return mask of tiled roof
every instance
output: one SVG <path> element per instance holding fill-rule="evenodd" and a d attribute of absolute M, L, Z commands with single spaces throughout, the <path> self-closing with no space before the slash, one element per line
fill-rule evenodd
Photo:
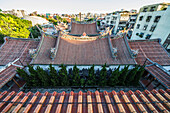
<path fill-rule="evenodd" d="M 145 65 L 146 65 L 145 69 L 155 77 L 164 87 L 169 88 L 170 88 L 170 73 L 169 75 L 170 72 L 169 72 L 161 66 L 160 65 L 148 60 L 146 60 Z"/>
<path fill-rule="evenodd" d="M 9 81 L 15 76 L 17 72 L 16 73 L 17 66 L 13 65 L 11 65 L 5 69 L 4 70 L 0 72 L 0 88 L 1 88 Z"/>
<path fill-rule="evenodd" d="M 135 62 L 136 61 L 132 58 L 131 57 L 131 56 L 125 43 L 124 37 L 123 37 L 116 39 L 112 39 L 111 42 L 112 42 L 112 46 L 113 48 L 117 48 L 117 53 L 118 51 L 117 56 L 116 61 L 117 59 L 120 63 L 119 64 L 123 63 L 122 64 L 126 63 L 124 62 L 129 62 L 129 64 L 134 64 Z"/>
<path fill-rule="evenodd" d="M 86 93 L 81 92 L 77 93 L 72 92 L 68 93 L 63 92 L 61 93 L 54 92 L 52 93 L 46 92 L 42 94 L 40 92 L 32 93 L 33 92 L 23 93 L 22 91 L 18 93 L 14 92 L 9 92 L 5 91 L 0 94 L 0 112 L 4 113 L 9 112 L 15 113 L 18 112 L 30 112 L 30 113 L 34 112 L 39 113 L 37 112 L 44 113 L 77 113 L 110 113 L 119 113 L 117 112 L 126 113 L 124 112 L 130 113 L 141 112 L 145 113 L 150 112 L 158 113 L 161 112 L 165 113 L 169 113 L 170 103 L 169 104 L 170 97 L 169 92 L 170 94 L 170 90 L 165 91 L 161 89 L 158 91 L 154 90 L 150 91 L 146 90 L 142 92 L 138 90 L 134 92 L 130 91 L 126 92 L 122 91 L 118 92 L 113 91 L 111 92 L 107 92 L 105 91 L 100 93 L 97 91 L 93 93 L 89 91 Z"/>
<path fill-rule="evenodd" d="M 122 38 L 118 39 L 112 40 L 113 46 L 118 48 L 118 57 L 115 59 L 112 58 L 107 39 L 99 39 L 91 41 L 86 41 L 70 40 L 65 38 L 61 38 L 58 49 L 56 57 L 53 62 L 52 60 L 51 60 L 49 51 L 51 47 L 54 47 L 56 39 L 48 38 L 50 37 L 45 37 L 42 48 L 41 49 L 33 64 L 66 64 L 75 65 L 73 64 L 82 65 L 90 65 L 94 64 L 98 65 L 102 65 L 106 63 L 111 65 L 112 64 L 135 64 L 135 63 L 134 59 L 132 59 L 127 51 L 127 49 L 125 45 L 124 46 L 124 41 Z"/>
<path fill-rule="evenodd" d="M 71 34 L 81 35 L 85 32 L 87 35 L 98 34 L 97 31 L 96 27 L 96 23 L 88 24 L 80 24 L 72 22 L 71 29 L 70 35 Z"/>
<path fill-rule="evenodd" d="M 24 39 L 14 38 L 10 38 L 8 39 L 7 37 L 8 41 L 1 47 L 3 48 L 0 48 L 0 65 L 5 65 L 10 62 L 14 61 L 15 59 L 20 58 L 20 61 L 24 64 L 22 65 L 27 65 L 27 62 L 28 64 L 31 60 L 31 59 L 28 53 L 29 49 L 33 49 L 34 47 L 34 50 L 37 46 L 39 42 L 40 41 L 30 40 Z"/>
<path fill-rule="evenodd" d="M 34 59 L 33 64 L 51 64 L 52 62 L 51 58 L 50 57 L 50 49 L 55 47 L 56 41 L 57 39 L 56 38 L 48 37 L 44 37 L 44 39 L 42 43 L 42 45 L 38 54 L 36 58 Z"/>
<path fill-rule="evenodd" d="M 146 59 L 147 58 L 148 58 L 154 62 L 156 62 L 161 65 L 170 65 L 170 57 L 166 51 L 162 48 L 158 41 L 154 40 L 150 41 L 152 40 L 147 41 L 149 40 L 140 40 L 138 41 L 129 41 L 129 46 L 130 44 L 131 49 L 139 49 L 139 51 L 138 55 L 136 59 L 137 63 L 141 64 L 142 65 L 143 65 Z"/>
<path fill-rule="evenodd" d="M 153 76 L 154 74 L 154 78 L 155 76 L 159 82 L 160 81 L 165 87 L 170 88 L 170 75 L 155 65 L 151 65 L 153 66 L 145 67 L 145 69 L 151 73 Z"/>

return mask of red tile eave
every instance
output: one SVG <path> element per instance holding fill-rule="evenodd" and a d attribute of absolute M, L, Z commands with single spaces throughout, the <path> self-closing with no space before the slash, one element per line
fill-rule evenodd
<path fill-rule="evenodd" d="M 168 88 L 170 88 L 170 79 L 169 74 L 165 72 L 161 69 L 154 65 L 153 66 L 145 67 L 145 69 L 149 72 L 155 77 L 156 77 L 158 81 L 160 81 L 161 84 Z"/>
<path fill-rule="evenodd" d="M 5 111 L 14 111 L 18 108 L 16 107 L 20 105 L 19 112 L 27 111 L 32 112 L 38 109 L 39 108 L 39 112 L 43 112 L 48 111 L 52 113 L 57 113 L 59 112 L 64 113 L 67 111 L 73 113 L 80 111 L 80 113 L 89 112 L 91 112 L 96 113 L 100 111 L 100 113 L 107 113 L 112 110 L 112 113 L 117 112 L 115 113 L 120 112 L 124 110 L 125 112 L 129 113 L 133 111 L 136 112 L 152 112 L 150 111 L 159 112 L 168 112 L 170 104 L 168 101 L 169 101 L 170 97 L 168 90 L 167 91 L 161 90 L 155 90 L 155 89 L 151 91 L 146 90 L 142 92 L 138 91 L 138 90 L 134 92 L 130 91 L 126 92 L 121 91 L 119 92 L 111 91 L 113 92 L 101 92 L 99 93 L 98 91 L 93 93 L 89 92 L 85 93 L 81 93 L 83 95 L 80 95 L 80 92 L 78 93 L 68 93 L 62 94 L 65 92 L 61 93 L 48 93 L 48 92 L 40 94 L 40 93 L 33 94 L 29 92 L 30 94 L 21 92 L 17 94 L 18 93 L 12 92 L 4 92 L 0 94 L 1 98 L 0 97 L 0 101 L 11 101 L 20 102 L 22 101 L 25 105 L 24 107 L 20 106 L 21 104 L 22 103 L 17 103 L 13 104 L 4 102 L 0 102 L 0 112 Z M 60 103 L 65 103 L 63 104 L 48 104 L 47 105 L 54 96 L 53 102 L 55 103 L 60 101 Z M 42 105 L 38 104 L 36 103 L 41 101 L 40 100 L 45 97 L 45 101 L 41 104 Z M 80 96 L 83 96 L 82 97 L 82 105 L 81 103 L 77 104 L 78 100 L 80 103 Z M 37 104 L 26 104 L 32 100 L 32 102 Z M 28 97 L 27 100 L 23 101 L 24 97 Z M 108 104 L 111 102 L 121 102 L 119 103 L 114 103 Z M 72 104 L 71 102 L 76 102 L 76 104 Z M 133 102 L 137 102 L 134 105 Z M 50 108 L 50 110 L 48 106 L 52 106 Z M 126 102 L 131 102 L 129 103 L 124 103 Z M 147 103 L 142 103 L 144 102 L 149 102 Z M 42 106 L 41 107 L 37 107 L 40 106 L 38 105 Z M 99 102 L 97 103 L 94 102 Z"/>
<path fill-rule="evenodd" d="M 0 73 L 0 88 L 1 88 L 15 76 L 17 72 L 16 71 L 17 67 L 13 65 L 12 65 L 8 67 Z"/>

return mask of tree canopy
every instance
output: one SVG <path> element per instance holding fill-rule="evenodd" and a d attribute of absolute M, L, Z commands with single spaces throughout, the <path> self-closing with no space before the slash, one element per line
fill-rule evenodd
<path fill-rule="evenodd" d="M 33 27 L 32 26 L 32 22 L 27 20 L 21 19 L 15 16 L 10 14 L 6 14 L 0 13 L 0 41 L 1 41 L 0 43 L 3 43 L 3 37 L 6 36 L 20 38 L 28 38 L 30 33 L 29 28 Z"/>
<path fill-rule="evenodd" d="M 111 69 L 107 70 L 106 67 L 106 63 L 105 66 L 104 64 L 102 69 L 95 72 L 94 67 L 94 65 L 90 68 L 88 70 L 87 76 L 85 76 L 81 74 L 82 70 L 79 70 L 76 65 L 72 68 L 69 69 L 69 71 L 67 71 L 66 66 L 62 64 L 60 67 L 60 68 L 62 68 L 57 71 L 50 63 L 48 70 L 44 70 L 44 69 L 38 66 L 35 69 L 34 67 L 29 65 L 28 68 L 29 74 L 23 69 L 18 68 L 17 71 L 20 76 L 26 81 L 28 87 L 47 87 L 66 86 L 111 86 L 111 87 L 118 86 L 135 86 L 139 85 L 139 81 L 144 72 L 144 67 L 142 67 L 138 65 L 132 69 L 127 69 L 130 67 L 128 66 L 124 66 L 124 68 L 120 70 L 120 66 L 117 68 L 113 70 Z"/>

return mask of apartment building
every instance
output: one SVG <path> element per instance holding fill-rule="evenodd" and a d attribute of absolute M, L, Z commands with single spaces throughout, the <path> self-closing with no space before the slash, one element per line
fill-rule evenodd
<path fill-rule="evenodd" d="M 128 22 L 130 23 L 129 26 L 132 24 L 134 25 L 136 20 L 136 11 L 134 9 L 133 12 L 126 11 L 122 10 L 123 11 L 118 11 L 111 13 L 107 14 L 104 18 L 104 20 L 102 20 L 100 24 L 103 26 L 108 26 L 113 27 L 114 25 L 113 33 L 115 34 L 120 31 L 125 29 L 127 26 Z M 129 18 L 131 17 L 131 21 L 130 19 L 131 22 L 129 22 Z M 135 15 L 135 16 L 132 17 L 132 15 Z M 133 23 L 132 21 L 133 19 Z"/>
<path fill-rule="evenodd" d="M 134 31 L 133 31 L 131 39 L 133 40 L 146 39 L 155 39 L 159 38 L 161 39 L 161 43 L 166 49 L 170 49 L 170 26 L 169 22 L 170 18 L 170 3 L 159 3 L 161 4 L 157 4 L 145 6 L 140 9 L 140 12 L 137 19 L 136 23 L 134 27 Z"/>

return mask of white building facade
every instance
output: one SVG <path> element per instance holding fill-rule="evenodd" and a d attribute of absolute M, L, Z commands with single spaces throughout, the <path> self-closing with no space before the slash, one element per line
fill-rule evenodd
<path fill-rule="evenodd" d="M 166 10 L 162 10 L 150 12 L 140 12 L 140 14 L 139 14 L 133 31 L 131 39 L 133 40 L 150 39 L 156 39 L 160 38 L 161 39 L 161 43 L 165 48 L 170 49 L 170 46 L 168 42 L 167 44 L 168 36 L 170 39 L 170 6 L 168 6 Z"/>
<path fill-rule="evenodd" d="M 114 25 L 113 33 L 116 34 L 118 29 L 120 18 L 121 17 L 120 14 L 114 14 L 116 15 L 111 14 L 106 15 L 104 18 L 105 19 L 101 21 L 101 25 L 104 25 L 102 26 L 107 25 L 113 27 Z"/>

